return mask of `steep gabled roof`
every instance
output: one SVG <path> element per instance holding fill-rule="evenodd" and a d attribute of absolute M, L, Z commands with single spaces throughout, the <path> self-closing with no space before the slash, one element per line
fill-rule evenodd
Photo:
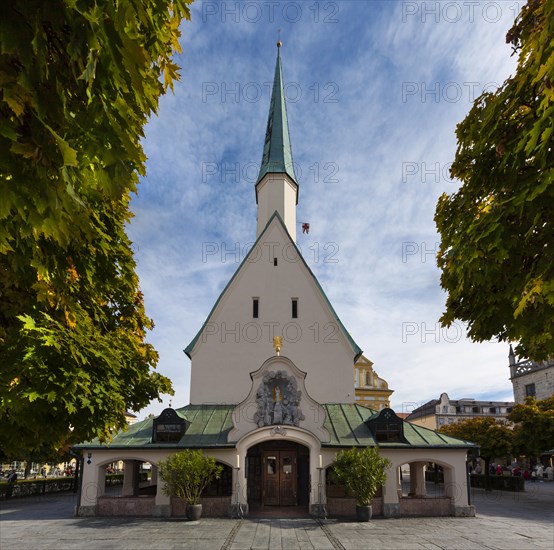
<path fill-rule="evenodd" d="M 362 353 L 361 349 L 356 343 L 346 329 L 338 316 L 316 277 L 307 264 L 296 244 L 291 237 L 280 215 L 275 211 L 256 241 L 235 272 L 221 293 L 201 328 L 189 345 L 184 350 L 188 357 L 191 358 L 191 354 L 201 335 L 206 326 L 211 320 L 214 313 L 217 307 L 245 264 L 249 263 L 249 259 L 251 254 L 258 249 L 258 243 L 261 241 L 274 219 L 280 224 L 288 238 L 294 247 L 303 265 L 314 282 L 330 312 L 347 341 L 355 354 L 354 361 L 356 361 Z"/>

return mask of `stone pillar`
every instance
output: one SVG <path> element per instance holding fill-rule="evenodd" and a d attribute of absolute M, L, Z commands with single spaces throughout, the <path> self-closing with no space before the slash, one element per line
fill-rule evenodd
<path fill-rule="evenodd" d="M 81 471 L 82 480 L 81 497 L 77 512 L 77 516 L 92 516 L 96 515 L 97 505 L 97 499 L 103 495 L 105 491 L 105 466 L 96 466 L 93 455 L 85 452 L 85 457 L 83 467 Z"/>
<path fill-rule="evenodd" d="M 455 492 L 455 483 L 454 472 L 453 468 L 448 468 L 444 467 L 443 470 L 444 482 L 444 486 L 445 496 L 452 498 Z"/>
<path fill-rule="evenodd" d="M 410 487 L 409 496 L 421 497 L 425 497 L 426 493 L 425 478 L 425 468 L 426 464 L 422 462 L 415 462 L 410 464 Z"/>
<path fill-rule="evenodd" d="M 152 511 L 152 516 L 160 518 L 167 518 L 171 516 L 171 500 L 169 496 L 165 495 L 162 488 L 164 484 L 160 481 L 156 490 L 156 498 L 154 501 L 154 508 Z M 154 476 L 152 472 L 152 479 Z M 156 469 L 156 475 L 157 473 L 157 467 Z"/>
<path fill-rule="evenodd" d="M 155 517 L 171 517 L 171 502 L 170 497 L 163 492 L 164 482 L 160 479 L 159 479 L 157 466 L 152 465 L 152 470 L 151 485 L 157 485 L 157 488 L 155 498 L 155 503 L 152 514 Z"/>
<path fill-rule="evenodd" d="M 124 476 L 122 494 L 123 497 L 128 496 L 138 496 L 139 491 L 138 482 L 138 476 L 139 462 L 135 460 L 124 460 Z"/>
<path fill-rule="evenodd" d="M 399 478 L 400 472 L 398 467 L 392 470 L 390 468 L 387 473 L 387 479 L 383 488 L 383 515 L 386 517 L 400 517 L 400 511 L 399 497 L 400 483 Z"/>
<path fill-rule="evenodd" d="M 444 468 L 444 479 L 445 495 L 451 498 L 452 506 L 452 515 L 459 517 L 471 517 L 475 516 L 475 506 L 469 505 L 467 491 L 468 490 L 465 457 L 462 457 L 455 466 L 450 468 Z"/>

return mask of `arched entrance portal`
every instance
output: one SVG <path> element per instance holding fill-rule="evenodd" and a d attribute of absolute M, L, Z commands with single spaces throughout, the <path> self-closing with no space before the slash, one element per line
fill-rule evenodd
<path fill-rule="evenodd" d="M 249 448 L 246 456 L 247 470 L 248 503 L 250 510 L 284 507 L 307 507 L 309 503 L 309 448 L 296 442 L 281 440 L 271 440 L 262 442 Z"/>

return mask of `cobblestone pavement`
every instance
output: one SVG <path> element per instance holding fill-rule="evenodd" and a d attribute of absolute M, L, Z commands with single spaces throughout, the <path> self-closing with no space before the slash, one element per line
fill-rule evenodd
<path fill-rule="evenodd" d="M 375 519 L 367 523 L 337 520 L 317 521 L 310 519 L 248 519 L 240 520 L 203 518 L 198 523 L 178 520 L 143 518 L 77 518 L 72 515 L 76 498 L 72 495 L 51 496 L 3 501 L 0 505 L 0 549 L 5 550 L 79 549 L 94 550 L 142 550 L 188 549 L 203 550 L 281 549 L 358 549 L 369 550 L 454 549 L 522 550 L 542 548 L 552 550 L 554 546 L 554 483 L 528 484 L 526 492 L 517 494 L 496 491 L 488 493 L 480 490 L 474 490 L 473 499 L 477 509 L 477 518 L 425 518 Z"/>

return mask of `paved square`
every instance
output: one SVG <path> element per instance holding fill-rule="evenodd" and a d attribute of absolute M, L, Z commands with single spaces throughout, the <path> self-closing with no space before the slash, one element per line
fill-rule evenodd
<path fill-rule="evenodd" d="M 52 549 L 61 550 L 83 548 L 90 550 L 167 550 L 173 549 L 218 550 L 276 549 L 325 550 L 417 550 L 475 550 L 479 549 L 502 550 L 553 549 L 554 545 L 554 483 L 528 483 L 525 492 L 517 494 L 497 491 L 488 493 L 474 489 L 473 500 L 477 509 L 477 518 L 423 518 L 375 519 L 367 523 L 344 520 L 316 521 L 312 519 L 250 519 L 204 518 L 197 522 L 169 519 L 137 518 L 79 518 L 72 516 L 76 500 L 74 495 L 49 496 L 5 501 L 0 502 L 0 546 L 2 550 Z"/>

